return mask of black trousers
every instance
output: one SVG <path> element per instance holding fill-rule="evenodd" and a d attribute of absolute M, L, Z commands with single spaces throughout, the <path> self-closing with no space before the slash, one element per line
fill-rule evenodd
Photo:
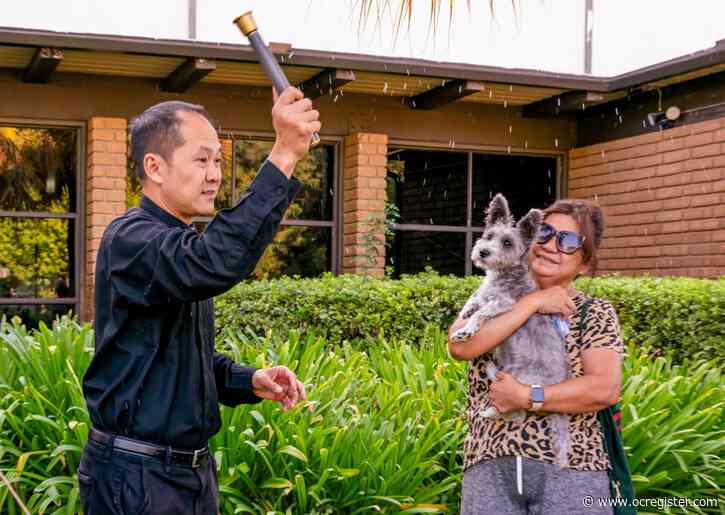
<path fill-rule="evenodd" d="M 163 460 L 121 450 L 89 440 L 83 451 L 78 471 L 80 495 L 85 515 L 218 515 L 218 487 L 215 461 L 211 455 L 197 468 L 168 465 Z"/>

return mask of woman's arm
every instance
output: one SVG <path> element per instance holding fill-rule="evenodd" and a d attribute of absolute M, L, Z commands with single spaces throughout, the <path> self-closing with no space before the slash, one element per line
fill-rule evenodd
<path fill-rule="evenodd" d="M 574 304 L 567 294 L 566 289 L 557 286 L 543 290 L 537 291 L 518 300 L 511 310 L 486 321 L 481 326 L 478 332 L 469 339 L 458 343 L 451 341 L 451 335 L 466 324 L 466 320 L 457 319 L 449 330 L 448 349 L 452 357 L 457 360 L 471 360 L 491 350 L 510 336 L 530 318 L 534 313 L 556 313 L 568 318 L 574 312 Z"/>
<path fill-rule="evenodd" d="M 541 412 L 581 413 L 598 411 L 614 404 L 620 399 L 621 371 L 620 354 L 615 350 L 603 348 L 596 348 L 583 351 L 582 360 L 584 374 L 555 385 L 544 386 L 544 401 Z M 531 387 L 515 380 L 510 374 L 499 372 L 497 381 L 491 383 L 490 398 L 494 406 L 502 413 L 512 410 L 531 408 L 530 393 Z"/>

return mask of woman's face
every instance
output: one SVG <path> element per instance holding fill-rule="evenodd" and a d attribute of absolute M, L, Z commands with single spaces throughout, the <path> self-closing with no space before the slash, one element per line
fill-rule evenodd
<path fill-rule="evenodd" d="M 547 285 L 562 285 L 570 283 L 578 275 L 586 272 L 588 267 L 583 261 L 584 257 L 582 247 L 572 254 L 566 254 L 559 251 L 556 246 L 556 237 L 553 237 L 543 244 L 534 241 L 529 257 L 529 262 L 532 273 L 539 283 L 543 283 Z M 544 221 L 559 231 L 571 231 L 581 234 L 581 230 L 576 220 L 570 216 L 558 213 L 553 213 L 546 216 Z"/>

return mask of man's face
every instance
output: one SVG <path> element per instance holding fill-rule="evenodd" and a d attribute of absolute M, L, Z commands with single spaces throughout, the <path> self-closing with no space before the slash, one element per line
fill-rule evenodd
<path fill-rule="evenodd" d="M 220 187 L 221 179 L 221 147 L 216 130 L 203 116 L 191 112 L 179 111 L 176 116 L 183 121 L 178 128 L 184 143 L 175 150 L 168 160 L 159 167 L 159 175 L 162 181 L 154 180 L 160 187 L 162 199 L 165 205 L 175 215 L 188 223 L 196 216 L 208 216 L 214 214 L 214 201 Z"/>

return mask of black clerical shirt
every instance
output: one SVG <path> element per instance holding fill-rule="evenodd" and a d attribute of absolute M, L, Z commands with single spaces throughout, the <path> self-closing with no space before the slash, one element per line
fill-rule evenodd
<path fill-rule="evenodd" d="M 238 365 L 222 354 L 215 352 L 214 339 L 213 297 L 228 290 L 251 272 L 276 233 L 285 211 L 302 185 L 295 179 L 289 179 L 267 160 L 250 186 L 234 207 L 221 210 L 201 234 L 143 196 L 139 207 L 131 209 L 110 224 L 103 235 L 97 258 L 95 288 L 95 355 L 84 377 L 83 389 L 93 426 L 101 430 L 181 449 L 201 448 L 220 428 L 219 402 L 231 406 L 259 401 L 252 391 L 251 379 L 255 369 Z"/>

